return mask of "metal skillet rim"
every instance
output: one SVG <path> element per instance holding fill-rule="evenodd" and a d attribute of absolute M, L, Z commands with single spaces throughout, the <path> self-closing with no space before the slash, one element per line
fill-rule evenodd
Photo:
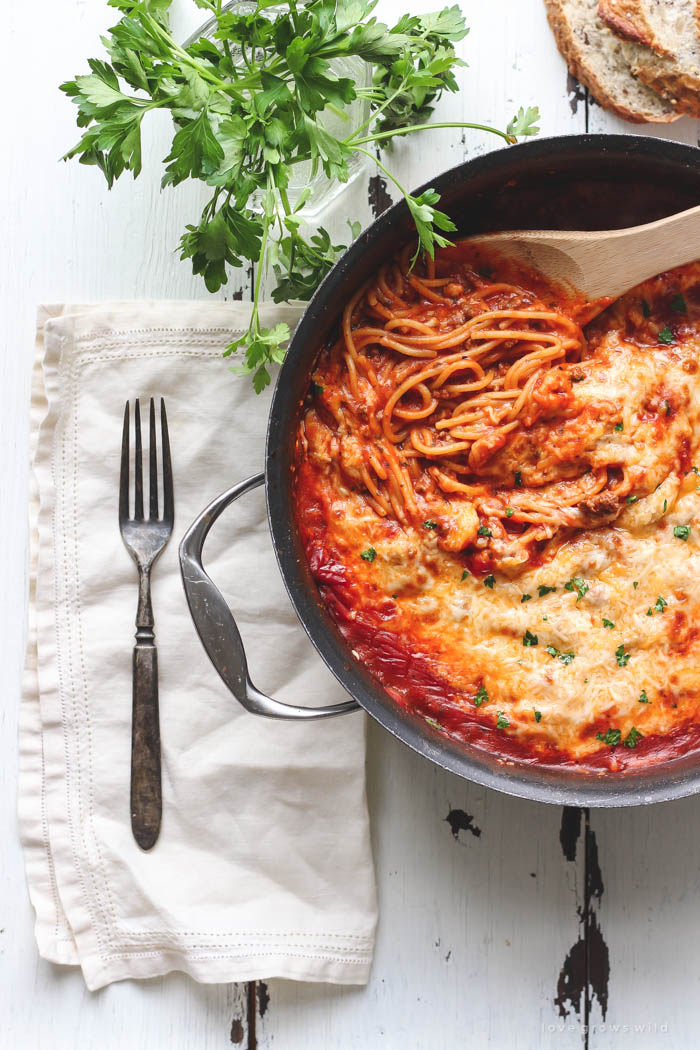
<path fill-rule="evenodd" d="M 386 730 L 422 756 L 465 779 L 515 797 L 552 804 L 606 808 L 623 807 L 669 801 L 700 792 L 700 756 L 652 765 L 647 772 L 615 776 L 583 774 L 564 768 L 499 760 L 489 753 L 457 744 L 429 727 L 420 716 L 413 715 L 394 703 L 380 684 L 351 655 L 349 647 L 323 606 L 295 538 L 289 497 L 289 482 L 277 452 L 281 441 L 289 438 L 279 408 L 291 400 L 287 387 L 297 353 L 319 313 L 326 309 L 345 277 L 360 265 L 369 244 L 383 237 L 385 230 L 406 220 L 407 208 L 401 200 L 381 214 L 350 246 L 316 290 L 298 324 L 276 384 L 268 420 L 265 457 L 265 485 L 268 519 L 278 566 L 292 605 L 310 641 L 343 688 Z M 678 167 L 698 167 L 697 147 L 645 136 L 588 134 L 544 138 L 493 151 L 463 162 L 425 182 L 415 193 L 434 186 L 438 191 L 453 180 L 500 169 L 506 158 L 519 155 L 537 160 L 562 158 L 576 150 L 584 159 L 599 153 L 633 153 L 641 159 L 663 156 Z"/>

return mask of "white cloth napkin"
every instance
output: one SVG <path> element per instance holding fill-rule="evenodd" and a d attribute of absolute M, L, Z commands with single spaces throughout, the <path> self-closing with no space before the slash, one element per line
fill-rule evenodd
<path fill-rule="evenodd" d="M 262 468 L 269 393 L 256 397 L 247 379 L 231 375 L 220 355 L 225 345 L 248 325 L 246 304 L 146 302 L 41 308 L 32 398 L 33 490 L 31 504 L 30 627 L 21 726 L 20 823 L 39 951 L 47 960 L 81 966 L 90 990 L 127 977 L 150 977 L 179 969 L 204 982 L 229 982 L 272 977 L 354 984 L 366 983 L 373 949 L 376 909 L 364 782 L 364 715 L 357 713 L 310 723 L 273 721 L 247 714 L 221 684 L 195 633 L 182 591 L 177 554 L 179 538 L 211 497 Z M 168 413 L 175 485 L 175 531 L 153 574 L 153 595 L 158 649 L 162 746 L 163 818 L 160 838 L 151 853 L 142 853 L 131 836 L 129 814 L 131 667 L 137 592 L 136 570 L 121 540 L 116 519 L 123 403 L 136 397 L 164 396 Z M 244 496 L 216 525 L 205 548 L 206 567 L 232 605 L 248 650 L 251 672 L 258 687 L 289 702 L 324 704 L 347 699 L 311 646 L 293 613 L 277 569 L 266 521 L 263 490 Z M 296 324 L 299 309 L 267 305 L 263 322 Z"/>

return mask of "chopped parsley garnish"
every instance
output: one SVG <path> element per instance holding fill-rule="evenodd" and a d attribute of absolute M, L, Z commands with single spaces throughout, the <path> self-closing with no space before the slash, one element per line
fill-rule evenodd
<path fill-rule="evenodd" d="M 534 714 L 535 720 L 538 724 L 540 722 L 542 717 L 542 713 L 538 710 L 534 710 Z"/>
<path fill-rule="evenodd" d="M 573 593 L 574 589 L 577 593 L 577 602 L 581 600 L 589 590 L 589 585 L 579 576 L 574 576 L 564 585 L 564 589 Z"/>
<path fill-rule="evenodd" d="M 542 597 L 548 594 L 555 592 L 557 588 L 544 585 L 538 585 L 538 597 Z"/>
<path fill-rule="evenodd" d="M 618 666 L 625 667 L 629 661 L 631 654 L 625 652 L 624 648 L 624 644 L 620 644 L 616 650 L 615 655 Z"/>
<path fill-rule="evenodd" d="M 522 487 L 522 480 L 521 471 L 515 471 L 514 477 L 514 481 L 515 487 Z"/>
<path fill-rule="evenodd" d="M 577 374 L 573 374 L 569 377 L 572 383 L 578 383 L 584 381 L 586 375 Z"/>
<path fill-rule="evenodd" d="M 645 690 L 643 689 L 639 697 L 638 702 L 645 704 L 647 704 L 651 702 Z"/>
<path fill-rule="evenodd" d="M 523 636 L 522 643 L 524 647 L 533 647 L 538 645 L 538 636 L 534 634 L 527 628 L 525 635 Z"/>
<path fill-rule="evenodd" d="M 672 298 L 670 304 L 671 310 L 678 313 L 687 313 L 687 306 L 683 296 L 680 292 Z"/>
<path fill-rule="evenodd" d="M 569 665 L 575 657 L 574 651 L 562 652 L 552 645 L 548 645 L 545 650 L 549 655 L 556 659 L 558 659 L 565 665 Z"/>
<path fill-rule="evenodd" d="M 424 716 L 424 721 L 428 724 L 435 728 L 440 729 L 443 728 L 438 721 L 434 718 L 430 716 Z"/>
<path fill-rule="evenodd" d="M 650 607 L 648 607 L 646 615 L 649 617 L 653 615 L 654 610 Z"/>
<path fill-rule="evenodd" d="M 370 563 L 374 561 L 377 555 L 376 551 L 372 546 L 361 553 L 361 558 L 366 561 Z"/>
<path fill-rule="evenodd" d="M 679 525 L 674 527 L 673 532 L 674 537 L 678 538 L 684 541 L 687 541 L 690 531 L 690 527 L 687 525 Z"/>
<path fill-rule="evenodd" d="M 604 735 L 600 732 L 598 732 L 595 738 L 612 747 L 618 746 L 621 741 L 621 731 L 618 729 L 609 728 Z"/>
<path fill-rule="evenodd" d="M 464 582 L 469 576 L 470 574 L 468 570 L 464 569 L 461 576 L 460 582 Z"/>
<path fill-rule="evenodd" d="M 624 746 L 633 749 L 635 748 L 639 740 L 642 739 L 643 734 L 633 726 L 624 740 Z"/>
<path fill-rule="evenodd" d="M 524 593 L 521 597 L 521 603 L 523 603 L 532 599 L 532 595 L 528 593 Z"/>
<path fill-rule="evenodd" d="M 492 537 L 492 532 L 490 528 L 484 525 L 480 525 L 477 531 L 480 537 Z"/>
<path fill-rule="evenodd" d="M 503 712 L 499 712 L 496 723 L 496 728 L 501 729 L 508 728 L 510 724 L 507 718 Z"/>
<path fill-rule="evenodd" d="M 484 578 L 483 582 L 484 586 L 489 587 L 487 588 L 493 589 L 495 582 L 495 577 L 491 574 L 490 574 Z"/>
<path fill-rule="evenodd" d="M 639 581 L 633 581 L 633 587 L 635 590 L 637 589 L 639 585 Z"/>
<path fill-rule="evenodd" d="M 668 503 L 667 499 L 664 499 L 662 513 L 666 513 Z"/>
<path fill-rule="evenodd" d="M 615 627 L 615 623 L 603 617 L 602 619 L 602 623 L 605 628 L 614 629 Z"/>
<path fill-rule="evenodd" d="M 632 504 L 636 502 L 637 501 L 639 497 L 635 495 L 628 495 L 626 499 L 627 504 Z"/>
<path fill-rule="evenodd" d="M 515 511 L 512 507 L 507 507 L 505 511 L 506 517 L 510 518 L 514 515 Z"/>
<path fill-rule="evenodd" d="M 477 708 L 488 701 L 489 697 L 487 692 L 483 684 L 482 684 L 477 692 L 474 697 L 474 704 Z"/>
<path fill-rule="evenodd" d="M 665 609 L 668 605 L 667 601 L 662 597 L 658 596 L 656 600 L 654 608 L 659 612 L 663 613 Z"/>
<path fill-rule="evenodd" d="M 433 530 L 437 528 L 437 522 L 431 519 L 430 519 L 423 522 L 424 528 Z"/>
<path fill-rule="evenodd" d="M 324 386 L 319 384 L 314 381 L 312 381 L 310 385 L 311 392 L 315 394 L 319 394 L 323 393 L 325 389 Z"/>
<path fill-rule="evenodd" d="M 622 422 L 618 422 L 620 423 L 615 424 L 614 429 L 615 431 L 622 432 L 624 429 L 624 425 Z"/>
<path fill-rule="evenodd" d="M 645 299 L 642 299 L 641 305 L 643 316 L 648 319 L 651 315 L 651 311 L 650 307 L 648 303 Z"/>
<path fill-rule="evenodd" d="M 673 333 L 668 325 L 666 325 L 659 331 L 657 336 L 658 342 L 667 345 L 671 345 L 675 343 L 675 339 Z"/>

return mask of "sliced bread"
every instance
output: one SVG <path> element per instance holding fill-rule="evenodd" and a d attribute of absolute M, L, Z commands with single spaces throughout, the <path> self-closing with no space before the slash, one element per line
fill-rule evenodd
<path fill-rule="evenodd" d="M 674 121 L 678 115 L 673 106 L 634 76 L 629 64 L 638 59 L 637 53 L 647 51 L 638 45 L 621 40 L 598 18 L 598 0 L 544 0 L 548 18 L 559 49 L 566 60 L 570 72 L 587 87 L 602 106 L 629 121 L 637 123 Z"/>
<path fill-rule="evenodd" d="M 647 46 L 637 49 L 631 57 L 632 72 L 646 85 L 660 94 L 680 111 L 700 118 L 700 39 L 698 32 L 700 21 L 700 0 L 599 0 L 599 14 L 602 21 L 617 34 L 629 41 Z"/>

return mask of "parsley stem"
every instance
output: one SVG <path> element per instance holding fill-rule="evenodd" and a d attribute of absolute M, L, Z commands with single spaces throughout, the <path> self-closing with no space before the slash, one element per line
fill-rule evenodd
<path fill-rule="evenodd" d="M 347 145 L 355 152 L 360 152 L 370 158 L 390 180 L 394 183 L 401 193 L 404 198 L 408 198 L 409 194 L 399 181 L 385 166 L 375 155 L 358 144 L 348 142 Z M 370 139 L 361 141 L 372 141 L 371 137 Z"/>
<path fill-rule="evenodd" d="M 352 138 L 344 140 L 344 145 L 354 148 L 362 144 L 379 141 L 397 136 L 424 130 L 446 128 L 465 128 L 484 131 L 495 134 L 511 144 L 514 140 L 512 136 L 496 128 L 484 125 L 464 122 L 436 122 L 408 126 L 404 128 L 384 132 L 380 132 L 358 139 Z"/>

